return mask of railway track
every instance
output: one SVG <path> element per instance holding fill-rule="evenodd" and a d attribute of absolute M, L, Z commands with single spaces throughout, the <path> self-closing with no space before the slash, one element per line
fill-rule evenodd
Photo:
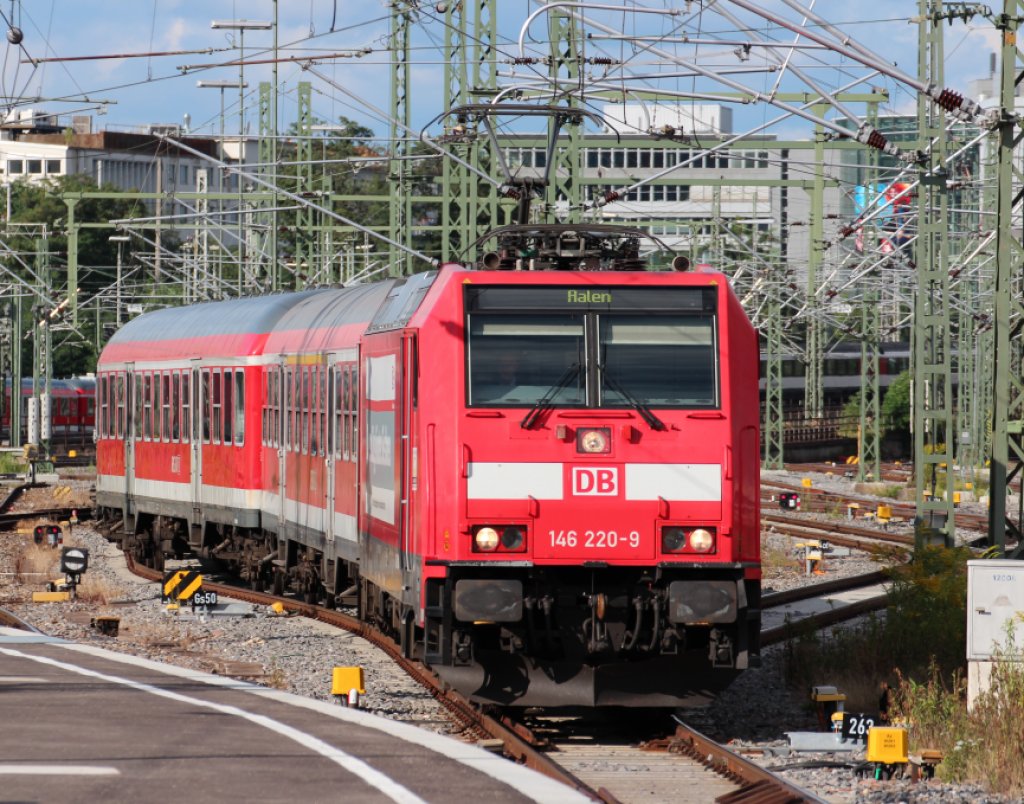
<path fill-rule="evenodd" d="M 801 517 L 797 515 L 762 512 L 762 525 L 771 525 L 776 531 L 795 538 L 826 540 L 834 544 L 854 549 L 867 550 L 876 549 L 881 546 L 895 545 L 900 548 L 912 548 L 914 544 L 913 537 L 844 522 L 825 522 Z"/>
<path fill-rule="evenodd" d="M 820 630 L 885 608 L 889 601 L 886 572 L 877 571 L 765 595 L 762 599 L 762 620 L 761 643 L 762 647 L 784 642 L 803 632 Z"/>
<path fill-rule="evenodd" d="M 869 495 L 853 494 L 841 494 L 816 488 L 805 488 L 799 485 L 773 481 L 762 483 L 762 507 L 772 505 L 771 490 L 796 492 L 801 495 L 801 510 L 805 512 L 818 513 L 834 512 L 838 509 L 845 510 L 852 502 L 860 505 L 863 510 L 874 511 L 880 503 L 889 505 L 893 517 L 897 517 L 911 523 L 916 515 L 916 505 L 905 501 L 883 500 Z M 959 511 L 956 514 L 956 524 L 969 530 L 988 531 L 988 516 Z"/>
<path fill-rule="evenodd" d="M 611 803 L 637 800 L 625 788 L 616 792 L 607 787 L 611 780 L 603 773 L 591 773 L 594 763 L 614 767 L 614 778 L 626 781 L 628 789 L 635 791 L 637 783 L 656 764 L 659 783 L 666 799 L 681 789 L 691 789 L 696 779 L 706 779 L 708 796 L 699 794 L 695 800 L 718 800 L 722 795 L 739 796 L 756 792 L 756 800 L 770 804 L 817 800 L 812 794 L 795 787 L 680 724 L 672 736 L 633 745 L 591 742 L 589 760 L 578 749 L 579 739 L 561 744 L 508 717 L 493 717 L 456 692 L 447 688 L 424 666 L 404 656 L 398 644 L 355 617 L 339 611 L 226 584 L 204 582 L 204 590 L 265 607 L 279 602 L 286 610 L 338 627 L 367 639 L 382 650 L 439 700 L 466 733 L 478 739 L 500 740 L 504 755 L 598 800 Z M 126 555 L 130 571 L 155 583 L 163 579 L 161 572 L 137 564 Z"/>

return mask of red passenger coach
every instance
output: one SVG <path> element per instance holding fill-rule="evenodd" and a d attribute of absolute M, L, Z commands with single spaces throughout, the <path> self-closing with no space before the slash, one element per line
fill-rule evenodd
<path fill-rule="evenodd" d="M 472 270 L 449 264 L 438 271 L 367 285 L 206 304 L 143 315 L 118 332 L 99 360 L 98 505 L 125 522 L 125 546 L 155 565 L 167 554 L 193 551 L 226 560 L 257 587 L 271 583 L 332 605 L 357 601 L 361 616 L 384 627 L 456 687 L 477 700 L 513 706 L 676 705 L 708 696 L 756 661 L 760 625 L 758 351 L 756 335 L 722 274 L 623 270 Z"/>

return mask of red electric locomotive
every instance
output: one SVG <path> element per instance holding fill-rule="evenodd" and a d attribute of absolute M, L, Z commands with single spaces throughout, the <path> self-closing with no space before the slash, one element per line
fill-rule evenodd
<path fill-rule="evenodd" d="M 481 271 L 453 265 L 401 280 L 160 310 L 136 319 L 116 334 L 100 358 L 97 503 L 104 513 L 124 518 L 126 548 L 156 566 L 166 554 L 193 551 L 226 560 L 255 585 L 285 586 L 330 604 L 357 602 L 362 617 L 380 624 L 459 689 L 478 700 L 512 706 L 670 706 L 705 697 L 756 661 L 760 625 L 758 355 L 757 337 L 723 275 L 714 272 L 644 271 L 633 229 L 547 226 L 507 228 Z"/>

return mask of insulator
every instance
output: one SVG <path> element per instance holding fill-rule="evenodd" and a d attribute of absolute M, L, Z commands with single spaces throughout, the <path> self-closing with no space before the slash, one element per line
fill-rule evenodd
<path fill-rule="evenodd" d="M 887 144 L 888 144 L 886 138 L 881 133 L 874 129 L 868 137 L 866 144 L 870 147 L 880 150 L 884 150 Z"/>
<path fill-rule="evenodd" d="M 948 88 L 943 89 L 935 101 L 939 106 L 948 111 L 953 112 L 958 110 L 963 102 L 963 96 L 959 93 L 953 90 Z"/>
<path fill-rule="evenodd" d="M 605 203 L 611 203 L 621 198 L 620 193 L 614 190 L 610 190 L 605 192 L 603 197 Z"/>
<path fill-rule="evenodd" d="M 609 57 L 593 57 L 587 60 L 593 65 L 609 66 L 615 63 L 613 59 Z"/>
<path fill-rule="evenodd" d="M 848 225 L 842 227 L 839 231 L 838 235 L 840 239 L 844 239 L 850 236 L 856 231 L 854 227 Z"/>
<path fill-rule="evenodd" d="M 531 65 L 539 63 L 539 59 L 535 57 L 516 57 L 512 59 L 512 65 Z"/>

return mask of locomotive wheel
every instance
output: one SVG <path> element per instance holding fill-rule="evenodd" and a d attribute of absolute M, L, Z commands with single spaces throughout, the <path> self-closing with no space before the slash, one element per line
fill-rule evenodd
<path fill-rule="evenodd" d="M 284 580 L 283 573 L 275 570 L 273 578 L 273 587 L 272 591 L 275 596 L 279 596 L 283 595 L 284 589 Z"/>

